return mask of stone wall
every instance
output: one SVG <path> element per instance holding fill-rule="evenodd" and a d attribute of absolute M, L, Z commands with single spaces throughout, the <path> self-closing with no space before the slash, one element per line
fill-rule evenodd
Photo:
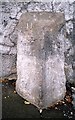
<path fill-rule="evenodd" d="M 75 68 L 75 40 L 74 42 L 75 36 L 75 2 L 74 0 L 70 1 L 70 0 L 65 1 L 57 0 L 51 0 L 51 1 L 47 3 L 48 2 L 31 2 L 33 1 L 25 2 L 0 2 L 0 67 L 0 77 L 6 77 L 6 76 L 10 79 L 12 78 L 7 76 L 11 76 L 12 75 L 15 79 L 14 75 L 16 75 L 16 60 L 17 52 L 16 48 L 17 44 L 17 33 L 16 28 L 19 20 L 22 14 L 22 13 L 29 12 L 34 12 L 32 11 L 38 12 L 42 11 L 55 12 L 60 12 L 64 13 L 65 17 L 66 30 L 65 37 L 65 44 L 64 42 L 65 47 L 64 51 L 65 57 L 65 71 L 66 77 L 68 81 L 73 82 L 75 83 L 74 78 L 75 80 L 75 74 L 74 76 Z M 61 26 L 62 32 L 65 29 L 63 24 L 63 26 Z"/>

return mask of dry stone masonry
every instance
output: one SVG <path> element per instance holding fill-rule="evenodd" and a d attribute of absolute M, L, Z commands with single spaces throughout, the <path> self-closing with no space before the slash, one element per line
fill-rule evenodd
<path fill-rule="evenodd" d="M 74 0 L 68 0 L 64 1 L 56 0 L 50 0 L 50 2 L 46 3 L 48 2 L 26 2 L 22 1 L 18 2 L 13 2 L 9 0 L 10 1 L 0 1 L 0 34 L 0 59 L 1 57 L 0 64 L 0 77 L 8 76 L 13 73 L 11 71 L 12 67 L 16 68 L 16 56 L 17 52 L 16 51 L 17 37 L 17 33 L 16 28 L 21 15 L 26 12 L 39 12 L 43 11 L 52 12 L 61 12 L 65 14 L 65 16 L 66 24 L 65 22 L 66 27 L 66 31 L 65 48 L 65 71 L 67 80 L 71 82 L 74 82 L 74 77 L 75 79 L 74 72 L 74 61 L 75 63 L 74 56 L 74 38 L 74 28 L 75 10 L 75 4 Z M 7 62 L 9 58 L 9 61 L 13 61 L 12 62 L 12 65 L 8 65 L 8 61 L 6 65 L 5 62 L 6 60 Z M 5 61 L 2 59 L 6 59 Z M 12 60 L 11 59 L 12 57 Z M 9 69 L 6 69 L 7 68 Z"/>
<path fill-rule="evenodd" d="M 0 78 L 8 78 L 9 80 L 14 79 L 16 79 L 16 75 L 17 71 L 16 70 L 17 52 L 17 40 L 18 38 L 17 33 L 17 29 L 16 29 L 21 16 L 23 14 L 27 12 L 54 12 L 52 13 L 59 12 L 64 13 L 65 19 L 65 25 L 62 25 L 60 29 L 63 35 L 65 29 L 64 49 L 64 57 L 65 61 L 64 64 L 64 68 L 66 79 L 69 82 L 74 84 L 75 87 L 75 0 L 47 0 L 41 0 L 43 1 L 38 0 L 34 1 L 28 0 L 30 2 L 27 2 L 27 0 L 18 0 L 20 1 L 14 0 L 1 0 L 0 3 Z M 46 34 L 45 38 L 47 36 Z M 62 38 L 61 42 L 63 40 Z M 52 37 L 54 38 L 53 35 Z M 61 38 L 60 35 L 59 37 Z M 63 50 L 62 53 L 63 55 Z M 64 27 L 65 26 L 67 27 Z"/>

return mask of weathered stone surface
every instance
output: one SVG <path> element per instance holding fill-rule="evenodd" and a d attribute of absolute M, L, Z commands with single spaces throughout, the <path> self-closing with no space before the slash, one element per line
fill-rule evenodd
<path fill-rule="evenodd" d="M 15 59 L 15 55 L 1 55 L 0 53 L 0 65 L 1 63 L 0 72 L 0 77 L 10 75 L 12 73 L 12 69 L 15 65 L 15 61 L 17 61 Z"/>
<path fill-rule="evenodd" d="M 10 47 L 5 46 L 1 45 L 0 46 L 0 53 L 3 54 L 8 54 L 10 50 Z"/>
<path fill-rule="evenodd" d="M 11 54 L 16 55 L 17 53 L 17 47 L 15 46 L 16 47 L 12 47 L 10 50 L 9 55 L 13 55 Z"/>
<path fill-rule="evenodd" d="M 17 22 L 16 20 L 11 20 L 8 25 L 4 28 L 4 36 L 8 36 L 9 34 L 13 33 L 16 26 Z"/>
<path fill-rule="evenodd" d="M 55 102 L 64 98 L 65 92 L 65 82 L 66 82 L 64 70 L 64 36 L 60 31 L 61 26 L 64 24 L 64 15 L 61 13 L 54 13 L 42 12 L 38 13 L 34 12 L 35 13 L 26 13 L 21 16 L 18 26 L 18 33 L 17 52 L 17 72 L 18 78 L 16 84 L 16 89 L 19 95 L 26 99 L 32 103 L 40 109 L 46 108 L 51 105 L 55 103 Z"/>
<path fill-rule="evenodd" d="M 2 45 L 11 47 L 15 45 L 11 42 L 9 37 L 4 37 L 4 35 L 0 35 L 0 44 Z"/>
<path fill-rule="evenodd" d="M 74 57 L 75 55 L 71 54 L 74 52 L 72 51 L 75 51 L 74 47 L 73 47 L 75 43 L 73 39 L 75 38 L 75 31 L 74 33 L 75 25 L 74 21 L 75 15 L 75 2 L 74 2 L 75 0 L 65 0 L 67 1 L 59 0 L 45 0 L 46 2 L 43 1 L 39 2 L 35 1 L 34 3 L 34 1 L 26 2 L 21 2 L 23 1 L 19 2 L 19 1 L 17 2 L 13 0 L 12 1 L 8 0 L 1 0 L 0 5 L 0 19 L 1 17 L 0 22 L 0 44 L 5 46 L 2 47 L 4 48 L 5 47 L 6 50 L 6 45 L 10 46 L 10 47 L 14 46 L 13 47 L 11 51 L 13 52 L 10 52 L 11 54 L 14 53 L 16 54 L 16 50 L 15 49 L 17 42 L 17 34 L 15 30 L 17 25 L 17 23 L 20 18 L 22 13 L 34 11 L 38 12 L 43 11 L 56 12 L 60 12 L 64 13 L 66 22 L 65 21 L 66 26 L 67 40 L 65 39 L 65 44 L 66 42 L 67 41 L 68 45 L 65 45 L 66 56 L 65 57 L 65 62 L 68 63 L 68 61 L 67 59 L 71 59 L 72 63 L 71 61 L 69 64 L 73 65 L 72 64 L 75 60 L 72 60 L 74 58 L 75 59 Z M 7 54 L 6 52 L 3 54 Z M 70 45 L 71 47 L 71 48 L 69 47 Z M 71 57 L 73 56 L 73 58 Z M 1 67 L 1 63 L 0 65 Z M 10 2 L 7 2 L 8 1 Z M 12 2 L 13 1 L 15 2 Z M 63 26 L 62 27 L 63 29 Z M 73 68 L 72 69 L 73 71 Z M 69 71 L 68 72 L 69 74 Z M 68 79 L 68 76 L 67 77 Z M 69 79 L 68 80 L 69 82 Z"/>
<path fill-rule="evenodd" d="M 32 2 L 32 3 L 28 5 L 27 9 L 29 12 L 34 11 L 52 11 L 51 0 L 49 3 L 45 3 L 41 2 L 40 5 L 37 1 L 37 3 Z"/>
<path fill-rule="evenodd" d="M 11 41 L 16 45 L 17 43 L 17 31 L 15 30 L 10 36 Z"/>
<path fill-rule="evenodd" d="M 60 12 L 64 13 L 65 17 L 66 31 L 66 35 L 64 51 L 65 51 L 65 69 L 66 73 L 65 73 L 67 81 L 73 83 L 75 86 L 75 70 L 74 66 L 75 58 L 75 0 L 65 0 L 67 1 L 61 0 L 35 0 L 35 2 L 30 0 L 1 0 L 0 3 L 0 48 L 0 53 L 5 55 L 10 54 L 11 56 L 17 53 L 16 49 L 17 39 L 17 34 L 15 30 L 17 25 L 17 23 L 23 13 L 28 12 L 34 12 L 34 11 L 38 12 L 43 11 L 56 12 Z M 1 67 L 3 63 L 5 66 L 5 64 L 1 59 L 0 61 L 0 65 Z M 3 78 L 2 70 L 0 66 L 0 75 L 2 74 L 1 78 L 2 76 Z M 7 72 L 5 76 L 8 75 L 8 72 Z M 16 57 L 14 62 L 16 63 Z M 9 48 L 10 46 L 10 51 L 8 50 Z M 5 58 L 7 60 L 8 60 L 6 56 Z M 9 56 L 9 61 L 10 61 L 10 57 Z M 63 25 L 62 28 L 60 29 L 63 29 Z M 7 66 L 4 67 L 7 68 Z M 41 2 L 36 2 L 39 1 Z M 28 2 L 25 2 L 26 1 Z"/>

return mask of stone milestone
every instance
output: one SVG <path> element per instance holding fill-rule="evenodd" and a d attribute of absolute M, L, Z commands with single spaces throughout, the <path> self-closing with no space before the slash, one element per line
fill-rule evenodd
<path fill-rule="evenodd" d="M 22 14 L 17 27 L 18 32 L 17 51 L 17 73 L 18 77 L 16 83 L 16 89 L 18 94 L 22 97 L 27 100 L 31 103 L 38 107 L 38 109 L 43 109 L 48 107 L 54 104 L 58 101 L 64 98 L 66 89 L 65 85 L 66 81 L 64 70 L 64 30 L 62 33 L 61 30 L 62 27 L 65 23 L 64 14 L 59 12 L 60 13 L 42 12 L 31 12 L 27 13 L 27 12 L 23 14 Z"/>

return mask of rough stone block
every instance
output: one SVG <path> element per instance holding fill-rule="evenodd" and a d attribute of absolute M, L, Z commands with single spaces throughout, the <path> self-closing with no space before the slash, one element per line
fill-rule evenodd
<path fill-rule="evenodd" d="M 5 55 L 7 54 L 4 55 L 0 54 L 0 77 L 8 76 L 8 75 L 12 74 L 12 69 L 15 65 L 16 58 L 15 55 Z"/>
<path fill-rule="evenodd" d="M 0 52 L 1 54 L 5 54 L 9 53 L 10 49 L 10 47 L 6 46 L 0 45 Z"/>
<path fill-rule="evenodd" d="M 31 103 L 38 107 L 39 109 L 43 109 L 46 108 L 51 105 L 64 98 L 66 89 L 65 86 L 66 78 L 65 80 L 64 65 L 64 34 L 61 33 L 61 30 L 60 30 L 65 21 L 64 19 L 64 15 L 61 13 L 40 12 L 38 13 L 34 12 L 32 13 L 26 13 L 22 15 L 19 21 L 18 28 L 18 33 L 17 52 L 17 74 L 18 76 L 16 84 L 16 89 L 19 95 L 26 99 Z"/>

